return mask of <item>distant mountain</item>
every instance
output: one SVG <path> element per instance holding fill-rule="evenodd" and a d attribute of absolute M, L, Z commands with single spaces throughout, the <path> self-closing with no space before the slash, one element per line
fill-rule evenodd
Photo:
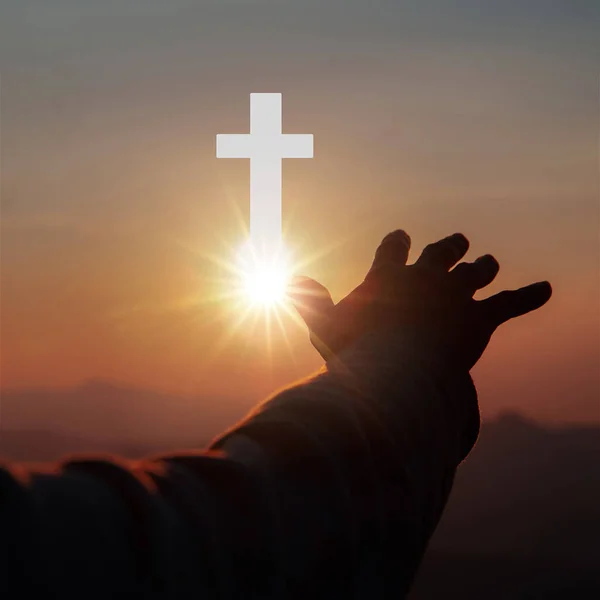
<path fill-rule="evenodd" d="M 600 429 L 593 427 L 571 427 L 564 429 L 548 429 L 511 413 L 483 426 L 479 440 L 474 450 L 458 471 L 452 495 L 431 546 L 443 550 L 448 548 L 467 553 L 480 552 L 507 553 L 524 557 L 535 555 L 581 562 L 589 560 L 600 566 Z"/>
<path fill-rule="evenodd" d="M 515 414 L 507 414 L 493 422 L 484 424 L 476 447 L 458 471 L 453 491 L 442 519 L 433 537 L 409 600 L 423 600 L 433 598 L 458 598 L 462 600 L 581 599 L 600 597 L 600 427 L 571 427 L 563 429 L 547 429 Z"/>
<path fill-rule="evenodd" d="M 32 462 L 56 460 L 74 451 L 87 453 L 106 452 L 106 444 L 92 440 L 66 435 L 43 431 L 0 431 L 0 458 L 15 460 L 26 462 Z"/>
<path fill-rule="evenodd" d="M 220 402 L 219 409 L 214 410 L 214 403 L 220 400 L 169 395 L 102 380 L 92 380 L 78 387 L 65 389 L 4 390 L 0 392 L 0 451 L 2 432 L 17 431 L 47 431 L 73 438 L 90 439 L 113 446 L 122 444 L 163 445 L 178 440 L 187 444 L 196 444 L 211 437 L 243 416 L 245 410 L 230 402 Z"/>
<path fill-rule="evenodd" d="M 30 430 L 28 431 L 0 431 L 0 459 L 31 463 L 34 462 L 55 461 L 74 454 L 107 454 L 124 456 L 130 458 L 138 458 L 157 453 L 173 446 L 169 444 L 160 444 L 138 443 L 126 441 L 120 442 L 116 440 L 106 441 L 101 441 L 41 430 L 41 431 Z M 206 443 L 198 443 L 194 446 L 201 448 Z"/>

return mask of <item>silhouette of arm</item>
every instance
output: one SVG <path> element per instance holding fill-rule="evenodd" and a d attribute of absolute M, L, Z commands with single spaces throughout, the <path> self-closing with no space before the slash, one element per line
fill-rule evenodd
<path fill-rule="evenodd" d="M 6 589 L 60 598 L 263 598 L 402 597 L 407 591 L 450 492 L 456 467 L 473 446 L 480 426 L 476 394 L 469 373 L 498 324 L 544 305 L 552 294 L 546 282 L 476 301 L 471 296 L 493 279 L 499 268 L 491 256 L 450 269 L 468 250 L 464 236 L 452 236 L 427 247 L 415 265 L 405 266 L 409 240 L 401 231 L 384 238 L 366 280 L 336 306 L 321 285 L 306 279 L 292 295 L 316 346 L 328 362 L 321 373 L 274 396 L 204 451 L 174 454 L 138 462 L 109 459 L 69 460 L 48 473 L 21 471 L 17 465 L 0 470 L 0 580 Z"/>
<path fill-rule="evenodd" d="M 275 395 L 252 415 L 212 444 L 212 452 L 177 454 L 140 462 L 105 460 L 74 460 L 63 463 L 53 474 L 0 471 L 0 484 L 4 585 L 11 579 L 39 594 L 59 593 L 63 597 L 111 598 L 118 589 L 126 597 L 141 597 L 155 589 L 169 597 L 247 597 L 250 589 L 259 597 L 308 597 L 352 597 L 356 590 L 405 593 L 448 496 L 456 466 L 471 448 L 477 433 L 478 418 L 475 391 L 467 373 L 446 373 L 433 357 L 418 353 L 414 339 L 395 334 L 362 339 L 314 378 Z"/>

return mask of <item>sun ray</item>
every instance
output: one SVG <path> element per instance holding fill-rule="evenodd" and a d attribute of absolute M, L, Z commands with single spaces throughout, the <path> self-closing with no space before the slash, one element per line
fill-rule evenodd
<path fill-rule="evenodd" d="M 231 237 L 215 236 L 211 251 L 206 250 L 180 239 L 169 240 L 187 253 L 192 265 L 197 264 L 196 273 L 197 286 L 191 281 L 198 291 L 181 297 L 163 309 L 187 313 L 191 324 L 197 322 L 208 325 L 212 331 L 217 330 L 216 340 L 211 345 L 207 358 L 211 363 L 219 357 L 236 336 L 242 335 L 235 343 L 240 350 L 244 346 L 249 351 L 256 347 L 253 341 L 258 333 L 265 336 L 265 349 L 270 365 L 274 359 L 275 346 L 283 345 L 296 365 L 296 360 L 288 331 L 290 323 L 305 330 L 305 324 L 295 310 L 288 296 L 292 275 L 302 275 L 325 257 L 337 251 L 349 241 L 349 236 L 339 236 L 316 249 L 301 242 L 283 247 L 269 255 L 261 254 L 248 241 L 247 215 L 242 214 L 242 194 L 232 185 L 227 185 L 224 180 L 219 187 L 221 197 L 229 207 L 229 211 L 235 224 L 235 239 L 246 240 L 238 249 L 233 248 Z M 290 222 L 288 217 L 282 237 L 289 242 Z M 215 311 L 204 309 L 215 306 Z"/>
<path fill-rule="evenodd" d="M 220 355 L 231 340 L 239 331 L 242 326 L 251 317 L 253 312 L 249 306 L 245 310 L 241 310 L 237 317 L 228 327 L 221 336 L 213 345 L 207 358 L 207 364 L 212 364 Z M 256 320 L 256 316 L 254 313 L 254 321 L 251 325 L 255 326 Z"/>
<path fill-rule="evenodd" d="M 271 316 L 272 312 L 270 306 L 265 306 L 265 313 L 264 317 L 265 329 L 265 335 L 266 349 L 269 366 L 271 369 L 273 360 L 272 347 L 271 324 Z"/>
<path fill-rule="evenodd" d="M 298 255 L 303 255 L 306 257 L 302 260 L 298 260 L 294 266 L 298 272 L 324 258 L 350 241 L 350 235 L 346 238 L 341 237 L 318 249 L 313 251 L 313 252 L 305 254 L 299 250 Z"/>
<path fill-rule="evenodd" d="M 302 329 L 307 328 L 304 322 L 297 312 L 285 304 L 282 304 L 281 307 L 282 309 L 292 320 L 297 325 Z"/>

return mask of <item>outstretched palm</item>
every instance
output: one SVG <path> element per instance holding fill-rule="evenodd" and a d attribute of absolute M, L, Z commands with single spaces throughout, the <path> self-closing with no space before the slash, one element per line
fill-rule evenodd
<path fill-rule="evenodd" d="M 338 304 L 334 304 L 327 289 L 312 279 L 298 278 L 290 294 L 299 313 L 309 328 L 312 343 L 327 361 L 353 341 L 369 331 L 380 329 L 412 329 L 442 352 L 447 360 L 470 368 L 478 361 L 495 329 L 502 323 L 545 305 L 553 290 L 548 282 L 539 282 L 514 291 L 504 291 L 484 300 L 477 301 L 473 299 L 475 292 L 490 284 L 498 273 L 499 264 L 491 255 L 482 256 L 472 263 L 458 263 L 468 251 L 469 241 L 461 234 L 454 234 L 426 247 L 417 261 L 411 265 L 406 264 L 410 248 L 410 238 L 405 232 L 398 230 L 387 235 L 377 249 L 372 266 L 363 282 Z"/>

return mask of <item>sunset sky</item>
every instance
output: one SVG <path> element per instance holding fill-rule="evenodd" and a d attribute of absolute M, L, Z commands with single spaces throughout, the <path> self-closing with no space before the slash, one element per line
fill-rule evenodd
<path fill-rule="evenodd" d="M 339 300 L 364 277 L 378 242 L 390 229 L 403 228 L 413 237 L 413 260 L 425 244 L 460 230 L 471 240 L 470 260 L 490 252 L 501 262 L 500 275 L 484 294 L 548 279 L 555 293 L 547 307 L 501 329 L 474 373 L 484 417 L 512 407 L 544 421 L 600 421 L 600 205 L 599 200 L 600 4 L 593 0 L 557 1 L 228 0 L 3 0 L 0 8 L 1 384 L 4 389 L 69 387 L 94 378 L 218 400 L 208 410 L 220 411 L 223 403 L 238 403 L 242 412 L 271 391 L 318 368 L 321 363 L 298 324 L 283 312 L 267 332 L 263 315 L 245 321 L 232 333 L 237 317 L 233 303 L 214 299 L 228 288 L 224 266 L 244 239 L 249 207 L 248 161 L 215 159 L 215 134 L 248 132 L 250 92 L 282 92 L 284 132 L 314 134 L 314 159 L 284 161 L 283 206 L 287 243 L 305 264 L 301 273 L 321 280 Z"/>

